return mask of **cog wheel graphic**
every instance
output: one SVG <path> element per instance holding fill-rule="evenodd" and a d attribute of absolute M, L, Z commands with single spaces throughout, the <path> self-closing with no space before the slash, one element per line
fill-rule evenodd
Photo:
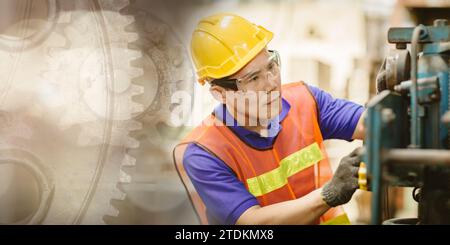
<path fill-rule="evenodd" d="M 54 184 L 51 169 L 34 154 L 30 150 L 30 142 L 35 134 L 30 117 L 26 115 L 30 110 L 33 101 L 37 100 L 33 84 L 39 80 L 39 72 L 44 69 L 45 63 L 35 63 L 36 57 L 45 57 L 46 53 L 44 47 L 48 37 L 55 27 L 56 21 L 59 17 L 59 6 L 56 0 L 18 1 L 6 0 L 0 2 L 0 15 L 3 19 L 0 23 L 0 139 L 0 177 L 3 188 L 0 192 L 1 197 L 0 208 L 0 223 L 29 224 L 40 224 L 46 216 L 53 196 Z M 27 199 L 29 196 L 36 197 L 35 202 Z M 30 180 L 30 183 L 22 183 L 21 180 Z M 23 72 L 23 68 L 27 68 L 27 72 Z M 15 212 L 11 212 L 10 208 L 13 208 Z"/>
<path fill-rule="evenodd" d="M 12 51 L 24 51 L 43 43 L 51 31 L 53 31 L 59 12 L 59 7 L 56 0 L 49 0 L 25 1 L 3 1 L 0 4 L 0 15 L 3 17 L 0 26 L 0 49 Z M 33 8 L 37 10 L 32 11 Z"/>
<path fill-rule="evenodd" d="M 31 151 L 32 148 L 30 144 L 35 136 L 36 132 L 32 130 L 31 124 L 33 121 L 32 117 L 16 111 L 13 113 L 0 110 L 0 197 L 0 224 L 38 224 L 42 223 L 48 212 L 53 199 L 55 184 L 53 179 L 54 175 L 49 166 L 38 157 L 39 154 L 33 154 L 36 150 Z"/>
<path fill-rule="evenodd" d="M 133 120 L 134 114 L 142 113 L 142 106 L 130 99 L 144 91 L 139 86 L 131 84 L 131 79 L 143 74 L 142 69 L 131 65 L 132 61 L 142 56 L 140 51 L 129 49 L 128 44 L 138 38 L 137 34 L 125 30 L 125 27 L 133 23 L 134 17 L 121 14 L 120 11 L 130 3 L 125 0 L 108 1 L 94 0 L 70 1 L 65 0 L 51 1 L 39 1 L 45 8 L 42 12 L 47 13 L 46 23 L 32 34 L 28 34 L 30 19 L 36 8 L 31 1 L 18 1 L 24 4 L 20 9 L 24 13 L 19 22 L 24 24 L 14 27 L 12 32 L 25 33 L 21 39 L 13 40 L 5 35 L 0 36 L 0 58 L 8 62 L 1 62 L 0 80 L 7 82 L 0 84 L 0 109 L 13 115 L 23 114 L 30 126 L 31 130 L 13 131 L 8 128 L 0 133 L 7 136 L 13 134 L 11 140 L 1 143 L 0 148 L 6 150 L 19 148 L 23 151 L 31 154 L 50 170 L 46 171 L 52 181 L 55 190 L 49 198 L 51 205 L 40 214 L 39 219 L 28 219 L 32 223 L 54 224 L 103 224 L 102 215 L 118 213 L 110 204 L 110 198 L 123 199 L 125 194 L 116 188 L 117 180 L 122 179 L 119 167 L 134 164 L 135 160 L 124 150 L 137 147 L 139 142 L 130 137 L 129 133 L 142 127 L 140 123 Z M 18 137 L 29 131 L 31 136 Z M 27 71 L 22 73 L 19 67 Z"/>
<path fill-rule="evenodd" d="M 40 196 L 42 201 L 31 207 L 19 217 L 8 219 L 6 223 L 53 224 L 102 224 L 179 223 L 183 220 L 189 220 L 190 213 L 183 211 L 191 207 L 172 167 L 170 151 L 182 129 L 170 127 L 171 95 L 176 91 L 184 91 L 193 94 L 193 72 L 182 44 L 168 25 L 145 10 L 126 0 L 33 0 L 10 1 L 15 3 L 20 2 L 17 6 L 19 19 L 14 19 L 6 30 L 0 24 L 0 59 L 7 62 L 0 62 L 0 160 L 3 166 L 13 165 L 23 169 L 23 176 L 36 180 L 35 187 L 42 190 L 31 196 Z M 12 175 L 5 175 L 10 183 L 16 183 Z M 35 24 L 31 19 L 39 19 Z"/>
<path fill-rule="evenodd" d="M 130 132 L 141 128 L 141 124 L 133 119 L 138 114 L 143 112 L 143 106 L 133 101 L 132 97 L 144 92 L 143 87 L 131 83 L 132 79 L 143 74 L 142 69 L 131 65 L 132 61 L 142 57 L 141 51 L 129 49 L 127 45 L 137 39 L 137 34 L 125 30 L 126 26 L 131 25 L 134 21 L 134 17 L 121 14 L 120 11 L 130 3 L 126 0 L 112 1 L 61 1 L 62 8 L 70 10 L 70 17 L 63 19 L 63 23 L 57 27 L 59 36 L 66 41 L 64 46 L 56 47 L 49 49 L 51 56 L 49 70 L 43 75 L 49 83 L 65 96 L 62 100 L 71 110 L 63 112 L 58 124 L 61 130 L 69 131 L 73 130 L 77 131 L 78 137 L 74 144 L 81 148 L 95 148 L 98 153 L 98 157 L 90 167 L 86 166 L 85 170 L 91 169 L 92 173 L 84 189 L 85 194 L 78 196 L 82 200 L 75 213 L 66 214 L 71 216 L 73 224 L 96 224 L 103 223 L 102 216 L 106 214 L 114 214 L 118 211 L 110 206 L 109 200 L 113 198 L 124 199 L 125 194 L 116 188 L 116 182 L 120 179 L 126 179 L 120 171 L 120 166 L 134 164 L 135 160 L 126 153 L 126 149 L 137 148 L 139 143 L 129 135 Z"/>
<path fill-rule="evenodd" d="M 11 94 L 23 96 L 27 99 L 31 97 L 33 93 L 30 93 L 29 84 L 35 82 L 40 71 L 44 68 L 42 63 L 38 63 L 34 62 L 36 58 L 45 56 L 45 49 L 41 48 L 45 45 L 48 35 L 54 30 L 56 21 L 59 17 L 59 6 L 56 0 L 39 0 L 35 1 L 27 0 L 16 1 L 10 0 L 6 0 L 0 2 L 0 15 L 3 19 L 0 23 L 0 62 L 0 99 L 0 109 L 7 110 L 13 110 L 28 105 L 24 99 L 20 102 L 11 98 Z M 27 73 L 21 72 L 23 67 L 27 67 Z"/>
<path fill-rule="evenodd" d="M 20 212 L 22 216 L 12 218 L 4 214 L 11 210 L 0 211 L 0 223 L 4 223 L 6 218 L 7 223 L 20 224 L 40 224 L 47 214 L 52 198 L 54 191 L 54 183 L 50 173 L 46 166 L 41 163 L 38 158 L 30 153 L 20 149 L 15 148 L 13 149 L 0 149 L 0 167 L 2 167 L 2 175 L 5 175 L 4 171 L 12 170 L 13 177 L 18 178 L 21 180 L 27 180 L 24 178 L 31 178 L 36 184 L 36 186 L 30 185 L 21 185 L 21 188 L 6 186 L 6 189 L 15 189 L 11 191 L 6 191 L 7 194 L 2 194 L 3 200 L 8 199 L 13 199 L 13 205 L 17 205 L 16 211 Z M 26 203 L 17 202 L 14 197 L 18 195 L 36 196 L 36 200 L 35 203 L 30 202 Z M 8 165 L 13 165 L 14 168 L 8 168 Z M 1 189 L 5 188 L 4 184 Z M 32 187 L 36 187 L 34 191 Z M 2 192 L 5 193 L 4 189 Z"/>
<path fill-rule="evenodd" d="M 128 149 L 128 154 L 134 157 L 137 162 L 133 165 L 123 165 L 121 173 L 128 178 L 122 178 L 116 186 L 126 194 L 126 198 L 122 200 L 112 198 L 111 203 L 119 211 L 117 215 L 106 215 L 103 220 L 108 224 L 178 224 L 189 223 L 195 219 L 194 214 L 189 212 L 190 204 L 172 164 L 171 152 L 178 139 L 179 134 L 183 131 L 183 127 L 171 127 L 170 119 L 171 105 L 171 96 L 176 92 L 181 90 L 193 96 L 194 80 L 194 74 L 185 49 L 182 43 L 167 23 L 153 15 L 145 7 L 134 2 L 123 11 L 136 17 L 133 31 L 139 32 L 139 39 L 131 44 L 134 49 L 143 50 L 143 57 L 135 61 L 135 64 L 144 67 L 144 75 L 133 79 L 133 83 L 143 86 L 146 92 L 142 95 L 133 97 L 133 100 L 145 106 L 145 111 L 135 118 L 144 125 L 141 130 L 132 131 L 131 135 L 139 142 L 139 149 Z"/>

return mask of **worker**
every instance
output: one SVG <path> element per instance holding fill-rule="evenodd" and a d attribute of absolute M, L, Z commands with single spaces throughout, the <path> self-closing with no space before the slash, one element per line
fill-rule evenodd
<path fill-rule="evenodd" d="M 348 202 L 358 187 L 357 176 L 360 159 L 357 149 L 342 159 L 333 176 L 324 147 L 323 139 L 341 139 L 349 141 L 364 138 L 363 113 L 365 108 L 352 102 L 335 98 L 316 87 L 300 82 L 281 85 L 279 53 L 267 47 L 273 33 L 235 14 L 221 13 L 201 19 L 192 35 L 191 53 L 200 84 L 209 83 L 212 96 L 220 102 L 213 112 L 174 149 L 176 165 L 202 223 L 211 224 L 348 224 L 349 220 L 341 205 Z M 259 105 L 255 110 L 250 109 L 252 101 L 242 104 L 234 103 L 238 97 L 252 92 L 257 94 L 256 104 L 266 104 L 272 113 L 263 113 Z M 268 99 L 264 99 L 262 95 L 274 95 Z M 248 124 L 253 118 L 256 124 Z"/>

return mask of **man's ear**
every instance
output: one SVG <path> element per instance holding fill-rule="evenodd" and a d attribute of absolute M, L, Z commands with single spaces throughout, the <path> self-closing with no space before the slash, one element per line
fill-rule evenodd
<path fill-rule="evenodd" d="M 226 89 L 217 85 L 211 85 L 211 86 L 209 90 L 213 97 L 219 102 L 223 104 L 227 103 L 226 102 L 226 98 L 225 93 L 226 95 Z"/>

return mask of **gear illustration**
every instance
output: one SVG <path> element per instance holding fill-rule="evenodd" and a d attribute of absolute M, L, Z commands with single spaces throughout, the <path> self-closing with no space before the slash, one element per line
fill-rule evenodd
<path fill-rule="evenodd" d="M 135 34 L 124 31 L 125 27 L 133 22 L 133 17 L 122 15 L 118 12 L 129 3 L 126 1 L 45 1 L 48 15 L 47 22 L 37 33 L 44 33 L 37 38 L 27 35 L 16 43 L 3 41 L 0 57 L 12 62 L 2 62 L 2 71 L 10 71 L 6 78 L 2 77 L 2 81 L 7 81 L 5 86 L 0 87 L 1 100 L 0 109 L 16 114 L 22 112 L 28 116 L 27 121 L 32 122 L 33 136 L 26 139 L 7 142 L 1 148 L 16 148 L 18 144 L 24 152 L 31 152 L 45 161 L 40 161 L 50 169 L 47 173 L 53 180 L 55 190 L 51 196 L 51 208 L 45 210 L 45 214 L 39 213 L 39 222 L 46 224 L 103 224 L 102 216 L 110 210 L 110 198 L 122 199 L 124 194 L 115 187 L 120 175 L 120 166 L 133 164 L 134 160 L 126 154 L 125 148 L 137 147 L 137 141 L 129 137 L 129 132 L 142 126 L 132 120 L 131 113 L 139 113 L 139 105 L 131 101 L 131 97 L 142 92 L 142 88 L 129 84 L 132 77 L 141 75 L 142 71 L 129 65 L 131 61 L 140 57 L 140 52 L 128 49 L 127 44 L 137 38 Z M 31 15 L 32 1 L 24 1 L 22 22 L 26 23 L 16 29 L 25 31 Z M 29 100 L 21 104 L 13 96 L 22 96 Z M 18 66 L 27 68 L 26 74 L 19 72 Z M 43 62 L 36 64 L 37 56 Z M 76 154 L 73 159 L 67 157 L 72 154 Z M 33 218 L 28 220 L 36 223 L 37 219 Z M 10 134 L 18 131 L 5 130 Z M 51 141 L 59 142 L 54 145 Z"/>
<path fill-rule="evenodd" d="M 19 80 L 21 81 L 30 81 L 29 73 L 31 73 L 36 74 L 43 69 L 43 64 L 37 64 L 29 57 L 40 57 L 45 56 L 44 50 L 36 47 L 40 46 L 45 42 L 47 37 L 55 27 L 56 20 L 59 16 L 59 8 L 56 0 L 42 1 L 13 1 L 9 0 L 0 2 L 0 15 L 3 19 L 0 23 L 0 61 L 0 81 L 0 108 L 4 109 L 13 110 L 24 105 L 24 103 L 17 103 L 14 105 L 7 103 L 8 97 L 10 93 L 16 94 L 17 93 L 23 94 L 28 92 L 26 86 L 25 82 L 21 82 L 18 87 L 14 82 Z M 22 73 L 20 67 L 30 67 L 28 73 Z"/>
<path fill-rule="evenodd" d="M 168 25 L 128 0 L 81 0 L 77 1 L 61 0 L 22 0 L 20 25 L 13 28 L 25 38 L 15 40 L 4 38 L 0 24 L 0 58 L 8 62 L 0 62 L 0 82 L 0 149 L 0 164 L 12 160 L 19 167 L 26 168 L 36 181 L 41 199 L 26 215 L 15 220 L 6 219 L 7 223 L 76 224 L 104 224 L 179 223 L 183 220 L 190 220 L 189 204 L 171 163 L 170 151 L 183 128 L 170 127 L 171 95 L 178 90 L 193 94 L 194 75 L 183 46 Z M 31 25 L 29 19 L 39 7 L 46 16 L 40 25 Z M 24 67 L 27 72 L 20 72 L 19 67 Z M 0 224 L 4 222 L 0 211 Z"/>
<path fill-rule="evenodd" d="M 0 25 L 0 74 L 0 171 L 3 189 L 0 193 L 2 197 L 0 205 L 0 223 L 29 224 L 35 224 L 42 223 L 48 212 L 53 195 L 54 185 L 52 172 L 30 148 L 30 141 L 36 136 L 32 125 L 33 119 L 26 115 L 31 106 L 29 102 L 38 99 L 31 85 L 39 80 L 38 73 L 44 68 L 44 64 L 34 62 L 36 57 L 45 57 L 45 50 L 41 48 L 47 40 L 48 35 L 54 30 L 56 20 L 59 16 L 59 7 L 56 0 L 39 0 L 37 1 L 1 1 L 0 6 L 0 15 L 2 19 Z M 35 197 L 36 202 L 22 199 L 30 196 Z M 30 67 L 26 73 L 22 71 L 22 67 Z M 10 207 L 15 210 L 11 213 Z M 15 212 L 16 216 L 10 214 Z"/>
<path fill-rule="evenodd" d="M 2 35 L 0 35 L 0 48 L 4 50 L 15 51 L 24 51 L 42 43 L 53 29 L 57 19 L 59 11 L 58 7 L 57 0 L 39 0 L 34 2 L 30 1 L 2 1 L 1 6 L 2 23 L 0 27 L 2 31 Z M 30 12 L 32 8 L 38 8 L 38 12 L 43 9 L 47 13 L 45 20 L 41 21 L 43 23 L 31 23 L 33 19 Z M 23 25 L 19 32 L 10 31 L 7 29 L 15 29 L 16 25 Z M 16 10 L 16 14 L 11 16 L 11 10 Z"/>
<path fill-rule="evenodd" d="M 133 96 L 143 93 L 143 88 L 131 83 L 132 78 L 142 75 L 142 69 L 132 66 L 131 62 L 141 57 L 141 52 L 129 49 L 128 44 L 138 38 L 135 33 L 125 31 L 125 27 L 133 23 L 134 17 L 120 14 L 120 10 L 129 5 L 128 1 L 61 1 L 61 9 L 69 9 L 70 17 L 64 18 L 57 31 L 66 41 L 65 45 L 48 49 L 52 56 L 50 64 L 51 69 L 45 73 L 44 77 L 64 94 L 64 103 L 70 103 L 71 110 L 63 113 L 59 122 L 59 128 L 63 130 L 70 130 L 74 128 L 78 131 L 77 146 L 97 149 L 98 154 L 88 185 L 84 186 L 85 194 L 81 197 L 82 201 L 76 213 L 71 212 L 72 224 L 97 224 L 102 223 L 102 216 L 106 214 L 114 214 L 118 212 L 110 206 L 110 198 L 123 199 L 125 194 L 116 188 L 116 182 L 120 179 L 128 179 L 120 170 L 121 165 L 133 165 L 136 160 L 126 154 L 126 149 L 138 147 L 138 142 L 128 135 L 131 131 L 139 129 L 141 125 L 133 119 L 134 115 L 141 113 L 144 109 L 141 105 L 131 100 Z"/>
<path fill-rule="evenodd" d="M 11 222 L 15 224 L 40 224 L 45 217 L 48 211 L 54 190 L 54 184 L 48 172 L 49 170 L 35 156 L 28 152 L 18 149 L 2 149 L 0 152 L 0 166 L 13 164 L 17 167 L 14 170 L 14 177 L 21 178 L 23 174 L 17 174 L 19 169 L 22 168 L 22 172 L 26 172 L 30 173 L 27 177 L 32 179 L 36 182 L 38 191 L 37 196 L 39 196 L 38 200 L 34 206 L 35 207 L 28 207 L 22 208 L 27 204 L 20 203 L 16 203 L 20 208 L 20 213 L 25 214 L 17 220 Z M 14 191 L 9 191 L 10 195 L 3 195 L 3 198 L 14 199 L 10 196 L 17 194 L 17 186 Z M 29 185 L 18 189 L 27 189 L 26 194 L 28 195 L 33 194 L 31 189 L 32 185 Z M 0 214 L 1 219 L 5 219 L 4 214 Z M 8 171 L 7 167 L 2 169 Z"/>
<path fill-rule="evenodd" d="M 138 149 L 130 149 L 128 153 L 136 159 L 136 164 L 122 166 L 122 171 L 127 178 L 121 179 L 117 185 L 119 189 L 126 193 L 126 198 L 122 200 L 112 199 L 111 203 L 120 212 L 115 216 L 104 216 L 105 224 L 181 224 L 195 220 L 193 213 L 185 211 L 190 209 L 188 200 L 180 184 L 178 176 L 172 166 L 171 152 L 183 127 L 170 127 L 171 96 L 176 92 L 181 90 L 193 96 L 194 80 L 194 74 L 186 52 L 181 42 L 168 24 L 149 12 L 147 8 L 136 1 L 122 11 L 135 16 L 135 29 L 139 34 L 139 39 L 132 43 L 133 48 L 143 51 L 143 57 L 135 62 L 144 68 L 144 75 L 133 80 L 133 84 L 139 84 L 145 87 L 144 91 L 154 91 L 140 96 L 136 96 L 132 99 L 145 106 L 145 111 L 135 119 L 143 124 L 143 130 L 132 131 L 132 135 L 140 142 Z"/>

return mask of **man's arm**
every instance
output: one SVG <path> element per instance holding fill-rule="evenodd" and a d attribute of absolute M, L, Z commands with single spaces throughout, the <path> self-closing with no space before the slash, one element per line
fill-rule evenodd
<path fill-rule="evenodd" d="M 236 223 L 237 225 L 258 224 L 266 225 L 273 224 L 314 224 L 314 222 L 330 208 L 323 199 L 321 195 L 322 189 L 318 189 L 301 198 L 293 200 L 278 203 L 263 207 L 257 205 L 246 210 L 239 218 Z"/>
<path fill-rule="evenodd" d="M 329 139 L 341 139 L 349 141 L 353 139 L 360 139 L 364 138 L 364 130 L 362 126 L 363 124 L 363 117 L 364 107 L 348 100 L 334 98 L 328 93 L 314 86 L 308 85 L 309 88 L 316 100 L 319 111 L 319 124 L 324 140 Z"/>
<path fill-rule="evenodd" d="M 359 119 L 356 128 L 355 126 L 355 130 L 352 136 L 352 139 L 356 139 L 363 140 L 365 137 L 365 129 L 364 120 L 366 113 L 366 111 L 364 111 L 361 115 Z"/>

